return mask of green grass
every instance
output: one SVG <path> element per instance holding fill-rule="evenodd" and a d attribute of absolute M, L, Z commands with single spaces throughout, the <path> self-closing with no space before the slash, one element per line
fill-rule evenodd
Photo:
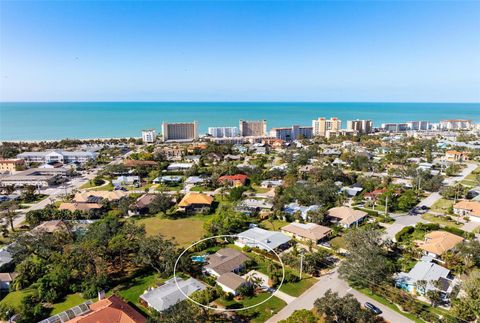
<path fill-rule="evenodd" d="M 34 288 L 28 288 L 18 291 L 14 291 L 7 294 L 0 302 L 0 306 L 4 306 L 12 308 L 16 310 L 16 311 L 20 311 L 21 303 L 24 297 L 34 292 Z"/>
<path fill-rule="evenodd" d="M 432 205 L 431 210 L 432 212 L 443 213 L 447 213 L 449 209 L 454 203 L 454 201 L 453 200 L 449 200 L 442 198 Z"/>
<path fill-rule="evenodd" d="M 271 190 L 271 188 L 264 188 L 260 186 L 254 184 L 251 186 L 252 188 L 255 192 L 255 193 L 259 194 L 263 194 Z"/>
<path fill-rule="evenodd" d="M 422 219 L 426 220 L 433 223 L 437 223 L 442 226 L 450 226 L 459 228 L 462 226 L 458 224 L 457 225 L 456 221 L 447 219 L 445 216 L 437 216 L 427 213 L 422 215 Z"/>
<path fill-rule="evenodd" d="M 107 185 L 103 186 L 98 186 L 95 188 L 90 189 L 93 191 L 113 191 L 114 189 L 114 187 L 112 183 L 110 181 Z"/>
<path fill-rule="evenodd" d="M 160 183 L 156 189 L 156 191 L 180 191 L 183 187 L 182 185 L 172 186 L 161 184 Z"/>
<path fill-rule="evenodd" d="M 289 295 L 296 297 L 300 296 L 302 294 L 308 289 L 316 283 L 318 281 L 314 278 L 305 278 L 300 281 L 295 283 L 286 283 L 281 286 L 280 291 L 284 292 Z"/>
<path fill-rule="evenodd" d="M 338 236 L 329 241 L 329 242 L 334 249 L 345 249 L 346 247 L 345 239 L 343 237 L 339 236 Z"/>
<path fill-rule="evenodd" d="M 265 229 L 270 230 L 276 230 L 276 231 L 280 230 L 280 228 L 289 224 L 290 223 L 285 221 L 279 220 L 275 220 L 271 221 L 265 220 L 261 222 L 261 224 Z M 273 226 L 272 224 L 273 222 Z"/>
<path fill-rule="evenodd" d="M 209 189 L 205 187 L 201 186 L 193 186 L 190 190 L 190 191 L 195 192 L 202 192 L 209 191 Z"/>
<path fill-rule="evenodd" d="M 101 185 L 94 185 L 93 180 L 90 180 L 88 181 L 84 184 L 81 186 L 80 185 L 80 189 L 87 189 L 99 186 Z M 100 184 L 102 185 L 105 183 Z"/>
<path fill-rule="evenodd" d="M 264 303 L 260 305 L 247 310 L 241 311 L 241 313 L 247 316 L 251 319 L 250 322 L 254 322 L 263 323 L 275 314 L 279 312 L 287 304 L 282 300 L 274 296 Z M 255 305 L 260 303 L 272 295 L 268 293 L 262 293 L 253 297 L 249 297 L 239 301 L 232 300 L 228 301 L 219 298 L 216 302 L 219 304 L 229 308 L 243 308 Z"/>
<path fill-rule="evenodd" d="M 81 294 L 78 293 L 74 294 L 67 295 L 64 301 L 53 305 L 53 309 L 50 315 L 54 315 L 60 313 L 73 307 L 83 303 L 88 300 L 83 298 Z"/>
<path fill-rule="evenodd" d="M 403 312 L 394 304 L 393 304 L 384 298 L 371 292 L 369 289 L 360 289 L 354 288 L 358 291 L 366 295 L 389 308 L 402 315 L 415 322 L 419 323 L 423 323 L 424 321 L 418 318 L 414 315 L 409 313 Z"/>
<path fill-rule="evenodd" d="M 175 238 L 175 241 L 181 246 L 185 247 L 198 240 L 205 234 L 204 225 L 205 222 L 210 216 L 198 215 L 190 217 L 172 220 L 173 219 L 166 219 L 159 216 L 145 218 L 137 220 L 137 224 L 141 224 L 145 225 L 146 232 L 148 236 L 161 234 L 166 238 Z"/>

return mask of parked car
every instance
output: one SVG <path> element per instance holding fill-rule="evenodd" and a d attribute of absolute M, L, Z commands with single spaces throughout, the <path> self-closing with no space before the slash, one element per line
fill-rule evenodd
<path fill-rule="evenodd" d="M 370 302 L 366 302 L 364 305 L 364 307 L 372 312 L 377 315 L 381 314 L 383 312 L 380 309 L 371 303 Z"/>

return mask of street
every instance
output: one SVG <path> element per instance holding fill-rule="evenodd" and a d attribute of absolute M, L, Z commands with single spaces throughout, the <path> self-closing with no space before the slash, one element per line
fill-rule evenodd
<path fill-rule="evenodd" d="M 329 288 L 334 292 L 338 292 L 341 297 L 348 293 L 352 294 L 362 305 L 367 301 L 373 304 L 382 310 L 381 316 L 385 318 L 388 321 L 394 323 L 403 323 L 412 322 L 412 321 L 382 304 L 381 304 L 367 296 L 349 287 L 346 281 L 339 278 L 337 271 L 335 271 L 320 278 L 318 282 L 300 296 L 291 302 L 275 315 L 265 322 L 270 323 L 274 323 L 288 318 L 295 310 L 304 309 L 312 309 L 316 299 L 322 297 Z"/>

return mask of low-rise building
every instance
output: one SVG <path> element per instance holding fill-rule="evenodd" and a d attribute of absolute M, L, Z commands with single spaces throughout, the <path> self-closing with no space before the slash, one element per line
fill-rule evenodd
<path fill-rule="evenodd" d="M 318 210 L 319 210 L 320 206 L 318 205 L 303 206 L 297 203 L 297 202 L 293 202 L 289 204 L 284 206 L 284 212 L 290 215 L 295 215 L 296 213 L 300 213 L 300 214 L 303 219 L 303 220 L 307 220 L 309 212 L 314 212 Z"/>
<path fill-rule="evenodd" d="M 218 178 L 218 182 L 224 185 L 230 185 L 238 187 L 239 186 L 245 186 L 248 180 L 248 176 L 243 174 L 237 174 L 235 175 L 227 175 L 221 176 Z"/>
<path fill-rule="evenodd" d="M 454 213 L 461 216 L 466 216 L 470 217 L 471 220 L 476 222 L 480 222 L 480 201 L 474 201 L 462 200 L 455 204 L 454 203 L 453 209 Z"/>
<path fill-rule="evenodd" d="M 324 239 L 330 235 L 332 231 L 330 228 L 313 223 L 301 223 L 293 222 L 281 228 L 281 232 L 295 239 L 306 242 L 311 241 L 312 243 L 317 244 Z"/>
<path fill-rule="evenodd" d="M 236 295 L 237 293 L 237 289 L 241 286 L 245 284 L 247 284 L 246 280 L 240 276 L 232 272 L 228 272 L 221 275 L 217 278 L 216 282 L 222 289 L 224 291 L 231 294 Z"/>
<path fill-rule="evenodd" d="M 22 159 L 2 159 L 4 160 L 0 160 L 0 174 L 3 173 L 12 173 L 21 168 L 25 163 L 26 162 Z"/>
<path fill-rule="evenodd" d="M 156 130 L 154 129 L 148 129 L 146 130 L 142 130 L 142 139 L 143 143 L 151 143 L 155 142 L 157 135 Z"/>
<path fill-rule="evenodd" d="M 159 183 L 170 185 L 175 185 L 181 183 L 183 178 L 182 176 L 166 175 L 167 176 L 162 176 L 155 178 L 152 182 L 155 184 L 161 184 Z"/>
<path fill-rule="evenodd" d="M 418 294 L 423 295 L 432 290 L 440 290 L 445 296 L 451 293 L 454 285 L 453 283 L 453 277 L 448 269 L 441 266 L 433 262 L 431 257 L 425 256 L 407 273 L 401 272 L 403 273 L 398 274 L 395 280 L 397 286 L 413 294 Z M 419 284 L 419 282 L 424 282 L 424 284 Z"/>
<path fill-rule="evenodd" d="M 102 205 L 97 203 L 75 203 L 77 202 L 72 203 L 64 202 L 59 205 L 59 210 L 67 210 L 72 212 L 79 211 L 87 212 L 100 210 L 102 207 Z"/>
<path fill-rule="evenodd" d="M 278 250 L 282 250 L 287 249 L 289 245 L 290 237 L 280 232 L 276 231 L 271 231 L 263 229 L 258 227 L 255 227 L 238 234 L 238 237 L 234 244 L 242 248 L 246 246 L 253 248 L 258 248 L 267 251 Z"/>
<path fill-rule="evenodd" d="M 455 248 L 458 244 L 464 241 L 464 238 L 456 235 L 449 232 L 443 231 L 433 231 L 426 234 L 424 241 L 416 241 L 419 248 L 423 250 L 425 254 L 434 258 L 439 257 L 444 253 Z"/>
<path fill-rule="evenodd" d="M 64 168 L 33 168 L 27 170 L 15 173 L 16 174 L 0 176 L 0 186 L 4 186 L 11 185 L 20 187 L 29 185 L 39 187 L 46 187 L 60 183 L 67 172 Z"/>
<path fill-rule="evenodd" d="M 467 152 L 462 152 L 454 150 L 450 150 L 445 152 L 445 158 L 447 161 L 456 162 L 461 162 L 469 160 L 469 157 Z"/>
<path fill-rule="evenodd" d="M 189 169 L 193 167 L 195 165 L 192 163 L 173 163 L 167 166 L 167 171 L 173 171 L 171 172 L 178 171 L 184 171 Z"/>
<path fill-rule="evenodd" d="M 363 221 L 367 217 L 367 213 L 363 211 L 344 206 L 339 207 L 335 207 L 328 210 L 328 215 L 332 220 L 332 222 L 337 223 L 345 228 L 349 228 L 352 226 L 357 225 Z"/>
<path fill-rule="evenodd" d="M 252 215 L 257 214 L 261 212 L 265 212 L 270 211 L 273 209 L 273 204 L 270 202 L 266 200 L 262 199 L 246 199 L 244 200 L 243 200 L 237 205 L 236 210 L 245 214 Z"/>
<path fill-rule="evenodd" d="M 219 250 L 214 254 L 207 256 L 206 263 L 204 270 L 209 274 L 218 277 L 226 273 L 231 272 L 240 272 L 244 267 L 245 262 L 249 260 L 249 259 L 246 255 L 239 251 L 231 248 L 224 248 Z"/>
<path fill-rule="evenodd" d="M 182 199 L 178 205 L 179 210 L 187 212 L 202 212 L 210 210 L 212 206 L 213 202 L 213 197 L 202 193 L 198 193 L 188 192 Z"/>
<path fill-rule="evenodd" d="M 189 296 L 194 292 L 206 289 L 208 287 L 201 282 L 193 278 L 185 280 L 179 277 L 177 277 L 166 281 L 163 285 L 155 288 L 150 288 L 143 293 L 140 297 L 140 302 L 141 304 L 158 312 L 163 312 L 176 304 L 187 299 L 185 295 Z"/>
<path fill-rule="evenodd" d="M 74 151 L 56 150 L 51 151 L 35 152 L 26 152 L 18 154 L 17 158 L 25 160 L 26 162 L 45 163 L 62 162 L 60 163 L 66 164 L 75 162 L 84 163 L 90 160 L 95 160 L 98 154 L 96 152 L 88 151 Z"/>

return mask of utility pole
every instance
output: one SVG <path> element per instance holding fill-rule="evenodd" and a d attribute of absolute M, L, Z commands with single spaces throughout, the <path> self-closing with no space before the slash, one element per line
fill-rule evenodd
<path fill-rule="evenodd" d="M 304 251 L 303 248 L 300 254 L 301 259 L 300 266 L 300 270 L 299 277 L 301 281 L 302 278 L 303 268 L 304 252 Z"/>
<path fill-rule="evenodd" d="M 385 215 L 388 215 L 388 194 L 387 193 L 386 198 L 385 213 L 384 211 Z"/>

